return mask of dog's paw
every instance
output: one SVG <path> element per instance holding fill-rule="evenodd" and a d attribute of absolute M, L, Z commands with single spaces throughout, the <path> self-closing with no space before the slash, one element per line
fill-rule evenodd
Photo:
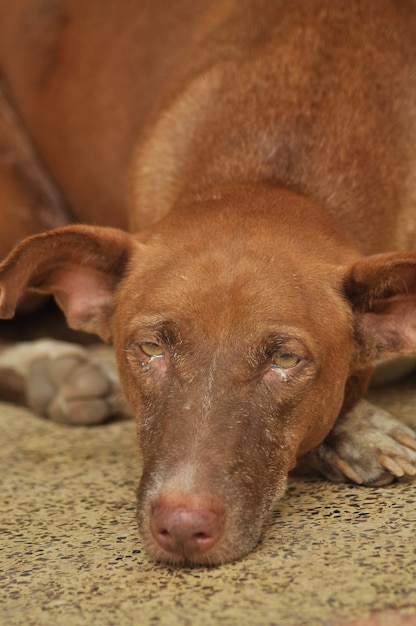
<path fill-rule="evenodd" d="M 352 411 L 339 418 L 326 440 L 306 455 L 304 460 L 330 479 L 338 482 L 350 480 L 356 483 L 371 486 L 386 485 L 396 478 L 411 477 L 416 476 L 416 433 L 395 419 L 387 412 L 371 404 L 365 400 L 360 400 Z"/>
<path fill-rule="evenodd" d="M 41 340 L 28 343 L 18 344 L 0 356 L 0 368 L 7 366 L 19 373 L 24 382 L 25 400 L 27 406 L 37 413 L 60 423 L 88 425 L 102 423 L 118 412 L 121 401 L 121 393 L 117 375 L 114 367 L 93 357 L 87 349 L 77 345 L 50 340 Z"/>

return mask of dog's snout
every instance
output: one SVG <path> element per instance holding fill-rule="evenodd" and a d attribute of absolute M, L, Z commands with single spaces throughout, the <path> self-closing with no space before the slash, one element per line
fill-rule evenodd
<path fill-rule="evenodd" d="M 219 502 L 214 502 L 210 496 L 193 496 L 186 493 L 181 496 L 171 496 L 159 497 L 151 509 L 150 529 L 154 539 L 163 550 L 173 557 L 190 561 L 198 561 L 198 555 L 202 555 L 212 548 L 222 536 L 225 522 L 225 509 Z"/>

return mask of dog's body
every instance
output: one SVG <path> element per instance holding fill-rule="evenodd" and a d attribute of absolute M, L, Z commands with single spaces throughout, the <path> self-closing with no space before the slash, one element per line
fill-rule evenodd
<path fill-rule="evenodd" d="M 242 556 L 257 542 L 264 518 L 284 491 L 288 472 L 302 455 L 333 479 L 378 485 L 416 472 L 416 441 L 413 432 L 362 399 L 375 364 L 387 358 L 416 353 L 416 40 L 416 2 L 408 0 L 331 1 L 213 0 L 164 2 L 125 0 L 106 3 L 91 1 L 1 0 L 0 5 L 0 64 L 2 79 L 0 111 L 0 217 L 2 254 L 27 235 L 80 220 L 90 226 L 69 226 L 23 241 L 2 265 L 2 315 L 9 318 L 26 289 L 54 294 L 72 326 L 96 333 L 114 343 L 122 387 L 136 415 L 145 465 L 139 491 L 139 522 L 150 555 L 175 562 L 216 563 Z M 4 350 L 0 362 L 4 378 L 17 375 L 22 400 L 50 415 L 69 416 L 38 392 L 33 373 L 51 345 Z M 90 405 L 101 401 L 98 421 L 113 408 L 114 381 L 97 380 L 94 372 Z M 78 347 L 59 346 L 48 371 L 61 364 L 86 367 Z M 65 374 L 52 382 L 58 389 Z"/>

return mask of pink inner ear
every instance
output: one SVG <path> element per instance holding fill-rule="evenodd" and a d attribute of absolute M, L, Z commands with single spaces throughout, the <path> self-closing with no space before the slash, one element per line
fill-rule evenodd
<path fill-rule="evenodd" d="M 416 252 L 394 252 L 361 259 L 348 269 L 345 275 L 344 288 L 356 317 L 356 335 L 360 348 L 360 358 L 363 363 L 374 364 L 381 360 L 401 356 L 416 355 Z"/>
<path fill-rule="evenodd" d="M 372 341 L 381 359 L 403 355 L 413 355 L 416 351 L 416 295 L 397 295 L 386 299 L 376 300 L 369 311 L 363 315 L 362 321 L 363 327 L 366 331 L 367 338 Z"/>
<path fill-rule="evenodd" d="M 52 293 L 63 310 L 71 327 L 98 334 L 104 338 L 109 339 L 108 333 L 104 331 L 103 326 L 105 319 L 112 310 L 113 302 L 113 293 L 115 288 L 114 277 L 92 267 L 67 264 L 53 272 L 39 286 L 41 291 Z"/>
<path fill-rule="evenodd" d="M 103 339 L 111 338 L 112 324 L 113 295 L 126 270 L 131 256 L 137 248 L 137 242 L 130 234 L 114 229 L 104 227 L 80 225 L 73 225 L 35 235 L 24 240 L 18 244 L 0 265 L 0 314 L 4 317 L 12 317 L 20 299 L 26 290 L 33 290 L 54 295 L 66 315 L 70 326 L 99 334 Z"/>

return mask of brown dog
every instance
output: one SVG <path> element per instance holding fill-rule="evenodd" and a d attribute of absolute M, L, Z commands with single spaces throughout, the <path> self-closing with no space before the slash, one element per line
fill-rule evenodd
<path fill-rule="evenodd" d="M 2 254 L 28 234 L 40 233 L 18 244 L 1 266 L 1 315 L 11 317 L 26 290 L 54 294 L 71 326 L 97 334 L 114 343 L 122 388 L 136 415 L 144 466 L 138 497 L 139 525 L 150 556 L 178 563 L 220 563 L 243 555 L 257 543 L 264 520 L 285 489 L 288 474 L 303 454 L 328 477 L 371 485 L 389 483 L 395 476 L 416 475 L 416 438 L 412 431 L 362 399 L 375 364 L 392 356 L 416 354 L 416 56 L 416 2 L 412 0 L 173 0 L 120 0 L 104 3 L 97 0 L 0 0 L 0 196 Z M 12 380 L 22 401 L 55 419 L 98 422 L 114 411 L 117 383 L 78 346 L 37 342 L 4 350 L 0 358 L 3 388 Z"/>

